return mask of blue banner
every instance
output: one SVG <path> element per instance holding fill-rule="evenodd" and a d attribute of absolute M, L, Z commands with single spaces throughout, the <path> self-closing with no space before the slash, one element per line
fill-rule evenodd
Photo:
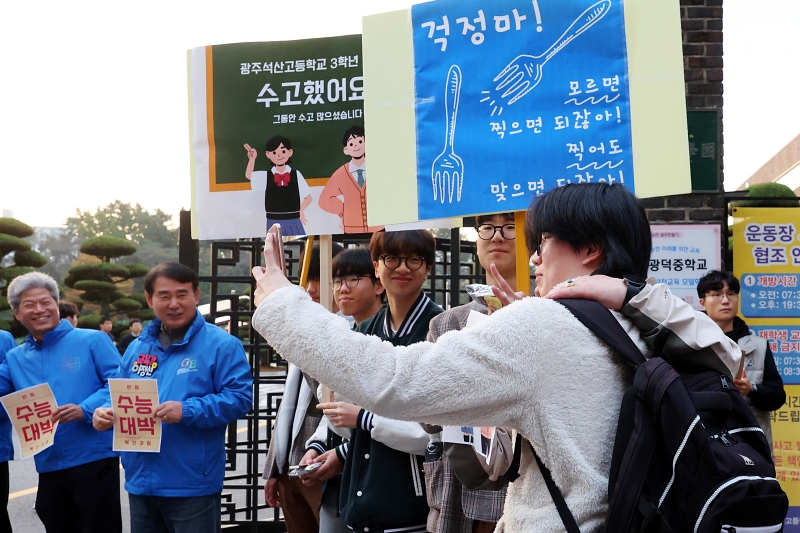
<path fill-rule="evenodd" d="M 622 183 L 634 191 L 623 3 L 619 0 L 440 0 L 412 6 L 416 104 L 419 219 L 425 219 L 527 209 L 532 200 L 547 190 L 570 183 L 597 182 Z"/>
<path fill-rule="evenodd" d="M 766 338 L 778 370 L 785 384 L 800 384 L 800 327 L 796 326 L 750 326 L 750 330 L 756 335 Z"/>
<path fill-rule="evenodd" d="M 769 317 L 792 318 L 800 318 L 800 287 L 798 283 L 799 275 L 788 272 L 786 273 L 747 273 L 741 276 L 741 314 L 747 318 L 764 318 Z"/>

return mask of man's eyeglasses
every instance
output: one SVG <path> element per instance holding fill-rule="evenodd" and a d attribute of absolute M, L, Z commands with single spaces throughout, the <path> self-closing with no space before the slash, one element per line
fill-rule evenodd
<path fill-rule="evenodd" d="M 502 237 L 507 240 L 515 240 L 515 224 L 507 224 L 500 226 L 495 226 L 491 224 L 485 224 L 477 226 L 475 229 L 478 233 L 479 238 L 483 240 L 492 240 L 498 231 L 499 231 Z"/>
<path fill-rule="evenodd" d="M 726 297 L 730 300 L 738 299 L 739 295 L 736 293 L 731 291 L 731 292 L 720 293 L 714 292 L 706 293 L 704 298 L 717 299 L 721 300 L 724 297 Z"/>
<path fill-rule="evenodd" d="M 363 276 L 350 276 L 344 279 L 340 278 L 334 278 L 332 281 L 332 291 L 339 291 L 344 284 L 348 288 L 355 288 L 359 283 L 359 279 L 366 277 L 370 277 L 368 274 Z"/>
<path fill-rule="evenodd" d="M 400 257 L 392 255 L 383 255 L 378 258 L 383 261 L 386 267 L 391 270 L 395 270 L 404 262 L 409 270 L 414 271 L 420 269 L 425 262 L 424 258 L 416 256 L 407 257 Z"/>

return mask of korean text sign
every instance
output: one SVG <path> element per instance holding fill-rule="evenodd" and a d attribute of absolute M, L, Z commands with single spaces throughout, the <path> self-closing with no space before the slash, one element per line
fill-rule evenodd
<path fill-rule="evenodd" d="M 702 309 L 697 292 L 697 283 L 710 270 L 720 269 L 721 263 L 721 243 L 720 239 L 721 229 L 719 225 L 712 225 L 651 225 L 652 247 L 648 275 L 656 278 L 658 282 L 666 284 L 674 295 L 678 296 L 698 310 Z"/>
<path fill-rule="evenodd" d="M 57 408 L 57 404 L 49 384 L 43 383 L 4 396 L 0 399 L 17 433 L 21 447 L 21 456 L 24 458 L 32 456 L 53 445 L 58 422 L 51 421 L 51 417 Z"/>
<path fill-rule="evenodd" d="M 570 183 L 598 182 L 621 183 L 633 191 L 634 183 L 623 4 L 621 0 L 525 0 L 440 0 L 411 7 L 413 30 L 417 143 L 418 206 L 420 219 L 526 209 L 533 198 L 550 189 Z"/>
<path fill-rule="evenodd" d="M 797 462 L 800 457 L 800 239 L 796 230 L 800 227 L 800 208 L 733 208 L 734 271 L 740 282 L 740 314 L 754 333 L 766 339 L 785 386 L 787 402 L 780 410 L 770 414 L 773 432 L 773 450 L 778 479 L 789 497 L 790 507 L 784 526 L 784 532 L 800 532 L 800 467 Z"/>
<path fill-rule="evenodd" d="M 115 420 L 114 428 L 113 451 L 159 452 L 160 448 L 162 432 L 162 422 L 155 418 L 155 408 L 159 405 L 157 381 L 153 379 L 109 379 L 109 385 Z"/>

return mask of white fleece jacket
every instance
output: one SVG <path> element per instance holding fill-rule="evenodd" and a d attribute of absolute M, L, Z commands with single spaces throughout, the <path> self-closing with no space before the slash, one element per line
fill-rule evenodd
<path fill-rule="evenodd" d="M 444 425 L 497 426 L 516 429 L 531 441 L 562 492 L 582 532 L 596 531 L 603 523 L 607 509 L 607 484 L 619 406 L 626 381 L 624 368 L 615 362 L 609 349 L 557 302 L 530 297 L 504 308 L 473 328 L 445 333 L 435 344 L 423 343 L 398 348 L 379 339 L 351 331 L 345 320 L 334 316 L 312 301 L 303 290 L 293 286 L 278 290 L 263 301 L 253 316 L 253 325 L 281 355 L 321 381 L 371 411 L 393 419 Z M 565 530 L 528 447 L 522 450 L 521 478 L 509 487 L 504 516 L 498 524 L 498 532 L 556 532 Z M 646 354 L 646 348 L 637 331 L 622 315 L 615 314 L 624 328 Z"/>

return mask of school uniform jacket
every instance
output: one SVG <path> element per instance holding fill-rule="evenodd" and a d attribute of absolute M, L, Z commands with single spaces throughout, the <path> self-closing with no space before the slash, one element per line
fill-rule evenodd
<path fill-rule="evenodd" d="M 340 490 L 340 511 L 345 523 L 356 531 L 368 533 L 401 531 L 409 533 L 426 531 L 428 507 L 425 495 L 422 463 L 425 446 L 428 440 L 424 432 L 416 431 L 416 438 L 400 449 L 389 446 L 378 440 L 393 442 L 387 436 L 398 429 L 397 424 L 410 425 L 388 419 L 378 419 L 371 413 L 363 409 L 359 414 L 357 426 L 346 449 L 347 454 Z M 359 325 L 357 331 L 383 339 L 396 346 L 406 346 L 425 340 L 431 318 L 442 312 L 441 308 L 429 299 L 424 293 L 420 293 L 397 332 L 392 331 L 390 311 L 385 305 L 375 316 Z M 384 432 L 383 436 L 372 435 L 380 431 Z M 401 446 L 396 438 L 393 446 Z"/>

